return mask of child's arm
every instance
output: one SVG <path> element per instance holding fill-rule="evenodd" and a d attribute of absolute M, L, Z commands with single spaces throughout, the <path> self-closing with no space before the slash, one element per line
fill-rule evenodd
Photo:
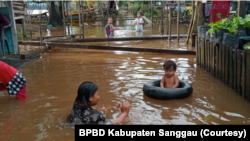
<path fill-rule="evenodd" d="M 143 25 L 144 23 L 144 22 L 142 18 L 141 17 L 141 22 L 138 24 Z"/>
<path fill-rule="evenodd" d="M 173 76 L 176 78 L 174 78 L 175 82 L 174 86 L 171 88 L 177 88 L 179 85 L 179 80 L 177 75 Z"/>
<path fill-rule="evenodd" d="M 134 20 L 134 25 L 137 25 L 137 19 Z"/>
<path fill-rule="evenodd" d="M 164 79 L 165 81 L 164 77 L 164 75 L 160 83 L 160 87 L 164 88 L 164 84 L 165 83 Z"/>
<path fill-rule="evenodd" d="M 99 111 L 111 110 L 117 108 L 121 108 L 122 104 L 121 106 L 121 103 L 119 103 L 115 106 L 111 106 L 99 108 L 96 109 Z"/>

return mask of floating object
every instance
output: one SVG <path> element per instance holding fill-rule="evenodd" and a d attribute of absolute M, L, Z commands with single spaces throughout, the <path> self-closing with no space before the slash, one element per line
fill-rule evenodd
<path fill-rule="evenodd" d="M 161 100 L 179 99 L 185 98 L 191 95 L 193 91 L 192 85 L 187 82 L 180 80 L 179 81 L 179 87 L 177 88 L 162 88 L 160 87 L 160 83 L 161 79 L 159 80 L 154 80 L 149 82 L 145 84 L 144 83 L 143 90 L 144 94 L 149 97 Z"/>

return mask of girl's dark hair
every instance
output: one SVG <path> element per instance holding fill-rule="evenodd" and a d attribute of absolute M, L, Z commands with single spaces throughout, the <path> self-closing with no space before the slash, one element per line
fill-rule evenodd
<path fill-rule="evenodd" d="M 77 93 L 78 93 L 74 104 L 80 104 L 84 106 L 84 107 L 88 107 L 92 106 L 90 104 L 89 98 L 93 96 L 94 96 L 95 92 L 98 90 L 98 86 L 95 83 L 88 81 L 84 82 L 79 86 Z"/>
<path fill-rule="evenodd" d="M 163 68 L 166 70 L 170 69 L 173 65 L 174 70 L 176 71 L 177 66 L 175 62 L 171 60 L 167 60 L 163 65 Z"/>

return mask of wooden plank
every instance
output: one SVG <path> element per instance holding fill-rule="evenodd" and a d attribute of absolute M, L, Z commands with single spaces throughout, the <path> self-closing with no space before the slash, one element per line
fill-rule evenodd
<path fill-rule="evenodd" d="M 41 47 L 41 49 L 37 49 L 33 51 L 31 51 L 25 54 L 21 54 L 20 57 L 20 59 L 26 59 L 31 58 L 38 55 L 43 52 L 49 49 L 46 47 Z"/>
<path fill-rule="evenodd" d="M 236 80 L 237 76 L 237 54 L 236 49 L 233 49 L 233 88 L 236 92 L 237 82 L 237 78 Z"/>
<path fill-rule="evenodd" d="M 215 62 L 215 74 L 216 78 L 219 78 L 218 71 L 219 73 L 219 66 L 218 68 L 219 64 L 218 66 L 219 62 L 218 59 L 219 61 L 219 54 L 218 56 L 219 52 L 219 46 L 217 45 L 216 44 L 215 51 L 216 49 L 215 54 L 215 59 L 216 57 Z"/>
<path fill-rule="evenodd" d="M 211 62 L 212 66 L 212 75 L 215 76 L 215 58 L 216 60 L 215 55 L 215 48 L 216 50 L 215 44 L 213 41 L 211 44 L 212 58 L 212 64 Z"/>
<path fill-rule="evenodd" d="M 225 79 L 224 83 L 227 85 L 229 85 L 229 52 L 228 48 L 224 46 L 225 48 L 225 77 L 224 75 Z"/>
<path fill-rule="evenodd" d="M 195 39 L 196 37 L 195 41 L 196 40 L 195 44 L 196 52 L 196 64 L 199 65 L 199 54 L 198 41 L 198 37 L 196 35 Z"/>
<path fill-rule="evenodd" d="M 225 46 L 224 45 L 220 46 L 222 47 L 221 54 L 221 58 L 222 56 L 221 61 L 221 78 L 222 82 L 225 82 Z"/>
<path fill-rule="evenodd" d="M 209 59 L 210 57 L 209 62 L 209 71 L 212 75 L 212 43 L 213 42 L 209 41 Z"/>
<path fill-rule="evenodd" d="M 207 69 L 209 73 L 210 70 L 210 43 L 208 39 L 207 44 L 207 55 L 206 53 L 207 57 Z"/>
<path fill-rule="evenodd" d="M 241 90 L 242 90 L 241 86 L 241 82 L 242 68 L 241 67 L 242 57 L 241 53 L 242 54 L 241 50 L 236 50 L 237 57 L 236 58 L 236 63 L 237 61 L 236 66 L 236 92 L 241 95 Z"/>
<path fill-rule="evenodd" d="M 25 6 L 26 4 L 25 3 L 21 3 L 14 1 L 13 2 L 13 6 Z"/>
<path fill-rule="evenodd" d="M 204 68 L 206 71 L 206 64 L 207 66 L 206 59 L 206 43 L 207 45 L 206 39 L 203 38 L 204 42 L 203 48 L 204 62 Z"/>
<path fill-rule="evenodd" d="M 21 6 L 13 5 L 13 9 L 16 10 L 16 9 L 19 10 L 23 11 L 24 10 L 24 6 Z"/>
<path fill-rule="evenodd" d="M 176 2 L 178 3 L 178 7 L 177 16 L 177 33 L 178 37 L 177 35 L 177 40 L 179 43 L 179 36 L 180 32 L 179 28 L 180 24 L 179 25 L 180 19 L 180 1 Z"/>
<path fill-rule="evenodd" d="M 246 84 L 245 86 L 246 82 L 246 76 L 245 78 L 246 74 L 246 62 L 245 51 L 242 51 L 242 74 L 241 81 L 241 85 L 242 91 L 241 89 L 242 95 L 245 99 L 246 97 L 246 93 L 245 92 Z"/>
<path fill-rule="evenodd" d="M 229 85 L 232 89 L 233 87 L 233 53 L 232 48 L 229 48 L 229 71 L 230 69 L 229 74 Z"/>
<path fill-rule="evenodd" d="M 25 16 L 18 16 L 13 18 L 16 20 L 20 19 L 25 20 L 24 17 Z"/>
<path fill-rule="evenodd" d="M 172 38 L 171 33 L 171 20 L 172 14 L 170 9 L 168 10 L 169 12 L 169 20 L 168 18 L 169 22 L 168 21 L 169 25 L 168 23 L 169 27 L 168 32 L 169 37 L 168 40 L 171 41 L 171 36 Z"/>
<path fill-rule="evenodd" d="M 206 71 L 207 67 L 207 53 L 206 51 L 207 47 L 206 49 L 207 45 L 207 41 L 208 40 L 204 39 L 204 47 L 203 45 L 204 49 L 204 68 Z"/>
<path fill-rule="evenodd" d="M 218 47 L 218 76 L 219 80 L 223 80 L 221 78 L 222 74 L 221 76 L 222 72 L 222 67 L 221 69 L 222 65 L 221 64 L 222 60 L 221 62 L 222 56 L 222 45 L 221 43 Z"/>
<path fill-rule="evenodd" d="M 245 53 L 246 67 L 246 74 L 245 72 L 246 76 L 245 74 L 246 78 L 246 81 L 245 79 L 246 83 L 245 84 L 246 88 L 245 95 L 246 93 L 246 98 L 249 102 L 250 100 L 250 72 L 249 74 L 250 70 L 250 53 Z"/>
<path fill-rule="evenodd" d="M 100 42 L 115 41 L 125 41 L 140 40 L 152 40 L 167 39 L 168 37 L 168 35 L 164 35 L 162 36 L 152 36 L 136 37 L 122 37 L 106 38 L 87 38 L 81 39 L 65 40 L 60 40 L 56 42 L 62 42 L 68 43 L 69 41 L 72 42 Z M 171 38 L 177 38 L 177 35 L 171 35 Z M 180 35 L 180 37 L 186 38 L 185 37 L 187 36 Z M 55 42 L 57 41 L 53 41 Z"/>
<path fill-rule="evenodd" d="M 238 8 L 236 9 L 238 9 L 237 12 L 237 16 L 240 17 L 245 18 L 246 12 L 246 2 L 244 1 L 238 1 L 238 5 L 237 3 Z"/>
<path fill-rule="evenodd" d="M 25 11 L 17 10 L 13 10 L 14 12 L 14 14 L 25 14 Z"/>
<path fill-rule="evenodd" d="M 89 49 L 106 50 L 117 50 L 124 51 L 141 52 L 145 52 L 162 53 L 169 53 L 176 54 L 191 55 L 195 55 L 196 53 L 195 51 L 187 50 L 177 50 L 161 49 L 151 48 L 133 47 L 127 47 L 109 46 L 91 45 L 87 45 L 76 43 L 61 43 L 47 42 L 45 43 L 43 42 L 44 47 L 46 45 L 53 47 L 58 47 L 75 48 Z M 27 45 L 40 45 L 40 42 L 38 41 L 22 41 L 24 42 L 19 42 L 20 44 Z"/>
<path fill-rule="evenodd" d="M 202 61 L 201 65 L 203 69 L 204 67 L 204 52 L 205 40 L 203 38 L 199 38 L 201 39 L 201 63 Z"/>

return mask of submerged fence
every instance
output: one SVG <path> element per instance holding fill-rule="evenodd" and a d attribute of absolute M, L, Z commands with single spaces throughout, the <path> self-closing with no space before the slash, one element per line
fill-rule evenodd
<path fill-rule="evenodd" d="M 214 44 L 216 43 L 205 39 L 198 36 L 196 36 L 196 45 L 195 43 L 196 51 L 197 65 L 201 66 L 203 68 L 207 71 L 209 72 L 215 77 L 219 79 L 227 85 L 233 89 L 240 95 L 249 101 L 250 101 L 250 53 L 243 50 L 241 50 L 233 48 L 229 48 L 221 44 Z"/>

